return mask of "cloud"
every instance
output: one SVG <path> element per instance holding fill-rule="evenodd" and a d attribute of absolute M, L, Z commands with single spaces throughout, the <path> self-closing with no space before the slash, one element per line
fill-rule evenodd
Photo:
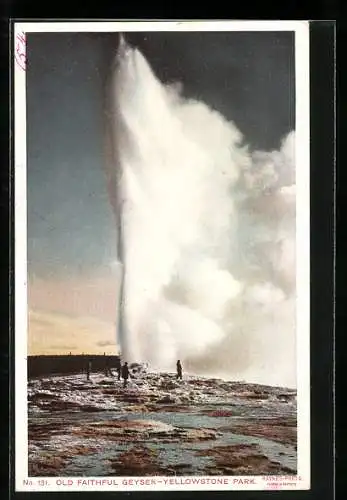
<path fill-rule="evenodd" d="M 100 346 L 101 347 L 107 347 L 111 346 L 114 347 L 115 343 L 116 342 L 106 341 L 98 341 L 96 345 Z"/>

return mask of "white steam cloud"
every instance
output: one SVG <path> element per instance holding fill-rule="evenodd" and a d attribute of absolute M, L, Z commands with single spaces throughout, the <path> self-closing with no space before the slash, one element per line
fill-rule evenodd
<path fill-rule="evenodd" d="M 236 126 L 202 102 L 183 98 L 180 86 L 166 86 L 159 81 L 140 52 L 123 44 L 118 53 L 111 87 L 110 112 L 112 128 L 112 156 L 110 178 L 121 198 L 114 205 L 120 215 L 123 249 L 121 259 L 124 265 L 122 352 L 127 361 L 148 362 L 153 368 L 174 370 L 176 359 L 180 359 L 188 372 L 295 387 L 296 382 L 295 327 L 295 190 L 294 131 L 285 138 L 279 151 L 251 153 L 243 143 L 243 138 Z"/>

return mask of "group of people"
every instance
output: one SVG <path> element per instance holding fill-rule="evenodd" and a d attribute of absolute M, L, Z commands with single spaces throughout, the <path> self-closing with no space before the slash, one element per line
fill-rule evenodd
<path fill-rule="evenodd" d="M 130 373 L 129 374 L 129 369 L 127 361 L 122 365 L 120 357 L 117 358 L 115 369 L 116 368 L 118 379 L 119 380 L 123 379 L 123 387 L 125 388 L 127 385 Z M 181 362 L 179 359 L 176 364 L 176 378 L 182 380 L 182 367 Z M 114 376 L 110 366 L 109 360 L 110 359 L 106 358 L 105 369 L 105 376 Z M 90 359 L 87 364 L 87 380 L 90 380 L 90 374 L 92 370 L 92 364 Z"/>
<path fill-rule="evenodd" d="M 123 387 L 126 387 L 129 376 L 129 371 L 128 364 L 126 361 L 122 366 L 121 360 L 118 356 L 117 360 L 116 369 L 118 377 L 118 379 L 119 381 L 122 377 L 123 379 Z M 111 375 L 112 377 L 112 373 L 111 370 L 109 370 Z"/>

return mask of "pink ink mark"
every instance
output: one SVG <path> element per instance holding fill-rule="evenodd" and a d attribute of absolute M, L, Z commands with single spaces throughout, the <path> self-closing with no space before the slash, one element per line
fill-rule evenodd
<path fill-rule="evenodd" d="M 25 33 L 22 32 L 16 35 L 15 52 L 15 58 L 16 62 L 22 70 L 26 71 L 26 40 Z"/>
<path fill-rule="evenodd" d="M 273 483 L 267 483 L 267 486 L 266 484 L 267 489 L 271 490 L 275 490 L 280 488 L 281 487 L 281 483 L 277 483 L 271 482 Z"/>

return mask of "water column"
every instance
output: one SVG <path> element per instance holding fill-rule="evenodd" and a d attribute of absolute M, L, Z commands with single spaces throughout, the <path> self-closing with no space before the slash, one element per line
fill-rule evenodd
<path fill-rule="evenodd" d="M 118 304 L 116 316 L 116 333 L 117 341 L 120 347 L 120 353 L 124 361 L 129 358 L 129 351 L 127 347 L 127 336 L 125 332 L 124 309 L 124 281 L 125 271 L 124 244 L 122 218 L 123 201 L 120 188 L 121 168 L 118 157 L 115 150 L 115 143 L 114 138 L 118 135 L 115 102 L 112 95 L 115 85 L 115 70 L 117 69 L 118 57 L 122 55 L 125 48 L 124 36 L 120 35 L 116 59 L 114 56 L 114 48 L 116 45 L 116 40 L 111 40 L 111 44 L 107 45 L 105 60 L 106 70 L 104 90 L 103 95 L 104 129 L 106 166 L 105 171 L 109 196 L 116 222 L 117 234 L 117 262 L 116 267 L 117 271 L 118 291 Z"/>

